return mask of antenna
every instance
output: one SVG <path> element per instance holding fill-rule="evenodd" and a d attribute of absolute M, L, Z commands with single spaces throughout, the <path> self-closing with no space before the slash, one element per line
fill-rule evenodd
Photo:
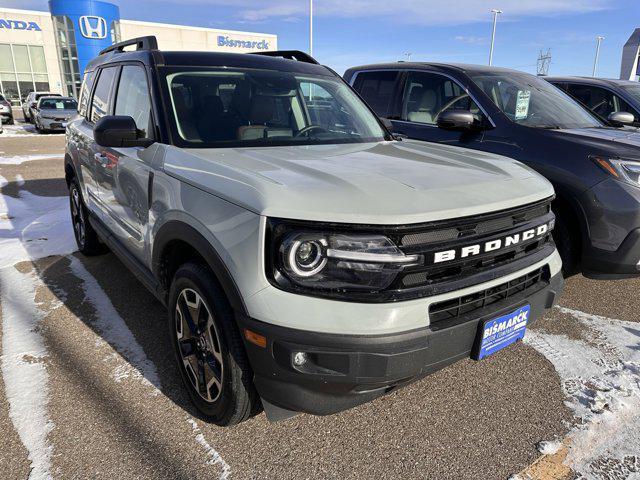
<path fill-rule="evenodd" d="M 552 58 L 550 49 L 548 49 L 545 55 L 541 49 L 539 56 L 537 60 L 537 76 L 544 76 L 548 75 L 551 62 L 551 58 Z"/>

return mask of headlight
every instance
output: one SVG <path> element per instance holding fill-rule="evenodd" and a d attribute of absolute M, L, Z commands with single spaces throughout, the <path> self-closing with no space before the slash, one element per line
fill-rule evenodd
<path fill-rule="evenodd" d="M 632 159 L 610 158 L 598 156 L 591 156 L 590 158 L 607 173 L 616 178 L 636 186 L 640 186 L 640 159 Z"/>
<path fill-rule="evenodd" d="M 408 267 L 418 265 L 424 261 L 422 255 L 405 255 L 386 235 L 359 233 L 337 230 L 333 226 L 325 231 L 319 226 L 312 225 L 307 226 L 294 222 L 270 220 L 267 250 L 267 275 L 278 287 L 291 291 L 305 290 L 312 293 L 334 296 L 339 296 L 350 291 L 365 292 L 377 292 L 390 286 L 400 272 Z"/>

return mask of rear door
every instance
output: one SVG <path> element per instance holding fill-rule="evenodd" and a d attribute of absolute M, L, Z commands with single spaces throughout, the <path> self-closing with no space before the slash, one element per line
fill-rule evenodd
<path fill-rule="evenodd" d="M 151 179 L 151 159 L 147 150 L 141 147 L 119 148 L 109 148 L 99 147 L 101 158 L 99 162 L 103 170 L 99 187 L 100 200 L 105 213 L 105 221 L 116 238 L 123 244 L 140 260 L 145 261 L 144 239 L 145 229 L 149 219 L 148 190 Z M 132 63 L 123 65 L 116 80 L 111 107 L 114 115 L 129 116 L 133 118 L 142 138 L 153 139 L 155 130 L 152 115 L 151 100 L 146 70 L 142 64 Z"/>
<path fill-rule="evenodd" d="M 399 71 L 393 70 L 382 70 L 378 71 L 364 71 L 358 73 L 352 83 L 354 88 L 378 116 L 388 118 L 393 118 L 393 105 L 398 85 Z"/>
<path fill-rule="evenodd" d="M 109 105 L 115 78 L 118 70 L 118 66 L 110 66 L 98 70 L 95 74 L 95 87 L 88 105 L 87 116 L 77 125 L 78 133 L 78 156 L 85 186 L 85 201 L 90 209 L 97 214 L 99 218 L 104 219 L 104 210 L 99 193 L 100 183 L 104 182 L 109 173 L 105 166 L 106 159 L 102 155 L 101 148 L 94 142 L 93 130 L 95 123 L 109 112 Z"/>

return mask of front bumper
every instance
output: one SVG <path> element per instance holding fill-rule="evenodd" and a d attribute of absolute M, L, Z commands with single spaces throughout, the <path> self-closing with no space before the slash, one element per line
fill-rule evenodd
<path fill-rule="evenodd" d="M 4 109 L 0 110 L 0 118 L 2 122 L 6 122 L 12 120 L 13 118 L 13 114 L 11 110 L 12 109 Z"/>
<path fill-rule="evenodd" d="M 582 254 L 582 271 L 585 276 L 598 279 L 635 277 L 640 275 L 640 213 L 640 188 L 612 179 L 608 179 L 601 182 L 585 193 L 580 202 L 583 208 L 588 235 L 583 243 Z"/>
<path fill-rule="evenodd" d="M 66 130 L 66 126 L 70 119 L 52 119 L 39 117 L 38 121 L 43 129 L 53 131 L 62 131 Z"/>
<path fill-rule="evenodd" d="M 562 274 L 558 273 L 528 290 L 461 317 L 457 323 L 441 329 L 429 327 L 398 333 L 375 335 L 344 335 L 304 331 L 270 324 L 245 317 L 238 318 L 241 330 L 247 329 L 267 337 L 267 347 L 263 348 L 244 340 L 254 374 L 254 381 L 261 398 L 269 405 L 288 411 L 324 415 L 332 414 L 366 402 L 423 377 L 459 360 L 470 356 L 476 345 L 480 323 L 510 312 L 527 303 L 531 305 L 530 324 L 542 315 L 545 310 L 552 307 L 563 288 Z M 306 352 L 308 360 L 304 367 L 295 367 L 292 360 L 295 352 Z"/>

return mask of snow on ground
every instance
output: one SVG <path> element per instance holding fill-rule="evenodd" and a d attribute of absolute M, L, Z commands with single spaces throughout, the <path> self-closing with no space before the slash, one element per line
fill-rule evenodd
<path fill-rule="evenodd" d="M 562 442 L 556 440 L 554 441 L 544 441 L 540 442 L 537 446 L 540 453 L 544 455 L 554 455 L 560 450 L 562 446 Z"/>
<path fill-rule="evenodd" d="M 569 453 L 565 463 L 582 478 L 615 480 L 619 479 L 640 478 L 640 323 L 612 319 L 560 307 L 560 311 L 572 316 L 584 325 L 588 332 L 584 341 L 570 339 L 566 336 L 549 334 L 533 330 L 528 332 L 525 341 L 545 356 L 554 366 L 563 381 L 563 388 L 567 397 L 566 404 L 573 412 L 577 422 L 569 434 Z"/>
<path fill-rule="evenodd" d="M 231 471 L 230 467 L 221 456 L 206 440 L 195 420 L 191 418 L 187 418 L 187 421 L 191 424 L 195 437 L 196 442 L 204 449 L 207 457 L 206 463 L 210 465 L 219 464 L 223 470 L 218 480 L 226 480 L 230 477 Z"/>
<path fill-rule="evenodd" d="M 45 197 L 36 195 L 24 190 L 20 190 L 18 199 L 8 195 L 0 195 L 0 268 L 12 265 L 23 260 L 31 260 L 52 255 L 62 255 L 71 253 L 76 250 L 76 245 L 71 224 L 68 201 L 68 197 Z M 8 183 L 6 179 L 0 176 L 0 188 Z M 21 176 L 15 180 L 19 185 L 25 183 Z"/>
<path fill-rule="evenodd" d="M 0 133 L 0 138 L 15 137 L 25 137 L 33 135 L 39 135 L 34 125 L 26 123 L 22 124 L 18 123 L 13 125 L 4 125 L 4 133 Z M 57 134 L 45 134 L 48 136 L 61 135 L 65 135 L 65 133 L 61 133 Z"/>
<path fill-rule="evenodd" d="M 30 480 L 50 478 L 51 457 L 53 448 L 47 441 L 47 436 L 54 426 L 48 416 L 47 409 L 49 392 L 47 371 L 43 362 L 47 354 L 43 340 L 38 331 L 38 326 L 45 313 L 39 309 L 35 301 L 35 291 L 40 282 L 35 273 L 23 274 L 11 266 L 0 269 L 0 284 L 2 312 L 2 354 L 0 358 L 1 369 L 5 386 L 5 392 L 9 405 L 9 416 L 23 444 L 27 450 L 31 465 Z"/>
<path fill-rule="evenodd" d="M 34 155 L 14 156 L 6 157 L 4 156 L 0 156 L 0 165 L 18 165 L 30 161 L 42 160 L 57 159 L 63 158 L 64 154 L 32 154 Z"/>
<path fill-rule="evenodd" d="M 153 388 L 153 393 L 157 395 L 161 386 L 155 365 L 150 361 L 130 330 L 113 306 L 110 300 L 93 276 L 89 273 L 81 262 L 74 256 L 69 257 L 71 270 L 75 277 L 82 281 L 85 297 L 95 309 L 95 317 L 94 324 L 100 331 L 101 338 L 112 346 L 127 362 L 119 362 L 114 369 L 113 379 L 117 382 L 129 377 L 141 380 Z"/>

